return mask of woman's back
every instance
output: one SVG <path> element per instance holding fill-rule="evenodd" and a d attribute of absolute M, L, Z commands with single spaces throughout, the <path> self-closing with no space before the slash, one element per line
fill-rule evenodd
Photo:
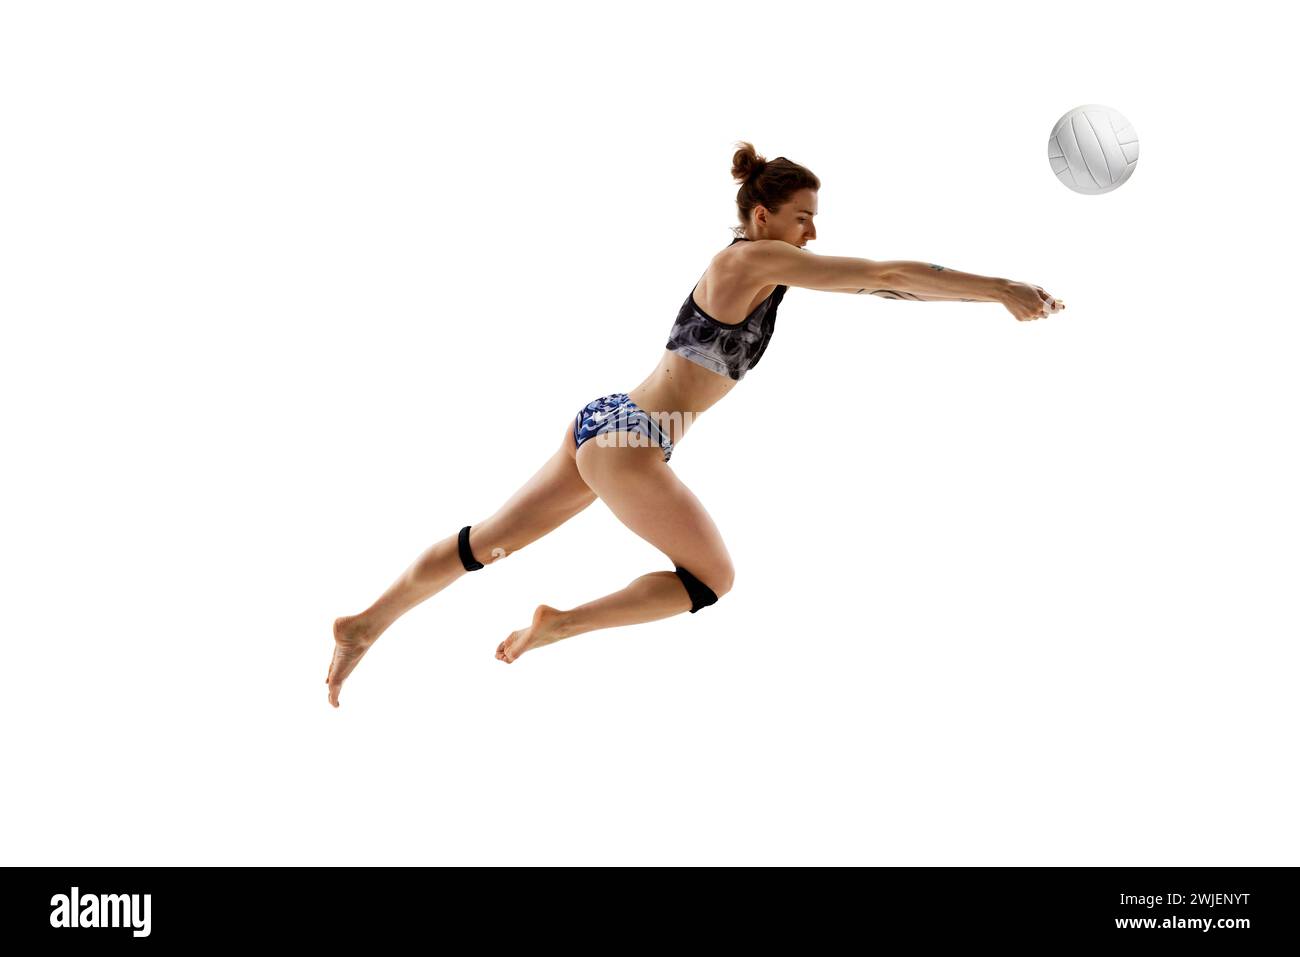
<path fill-rule="evenodd" d="M 693 289 L 692 294 L 695 304 L 710 317 L 722 323 L 736 325 L 742 322 L 779 287 L 774 284 L 761 285 L 746 268 L 743 259 L 743 247 L 736 245 L 742 242 L 750 242 L 744 237 L 736 237 L 729 246 L 716 254 L 705 273 Z"/>
<path fill-rule="evenodd" d="M 774 333 L 776 310 L 788 287 L 761 282 L 746 265 L 742 244 L 749 241 L 739 236 L 715 256 L 682 305 L 670 331 L 668 342 L 655 370 L 629 394 L 633 402 L 649 412 L 680 413 L 682 422 L 668 427 L 674 443 L 684 434 L 692 419 L 707 410 L 729 392 L 760 359 Z"/>

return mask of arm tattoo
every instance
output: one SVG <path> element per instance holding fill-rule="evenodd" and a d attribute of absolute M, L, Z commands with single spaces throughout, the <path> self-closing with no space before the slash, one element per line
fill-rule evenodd
<path fill-rule="evenodd" d="M 926 297 L 907 292 L 881 289 L 870 291 L 870 294 L 889 299 L 916 301 L 947 301 L 976 302 L 981 300 L 949 298 L 945 297 Z M 858 289 L 855 294 L 860 294 L 868 290 Z"/>
<path fill-rule="evenodd" d="M 971 302 L 979 300 L 963 299 L 955 299 L 947 297 L 933 297 L 919 296 L 908 292 L 881 289 L 872 291 L 869 293 L 884 298 L 917 301 L 952 301 Z M 945 271 L 945 267 L 930 263 L 930 268 L 940 271 Z M 864 292 L 866 288 L 857 290 L 857 294 Z"/>

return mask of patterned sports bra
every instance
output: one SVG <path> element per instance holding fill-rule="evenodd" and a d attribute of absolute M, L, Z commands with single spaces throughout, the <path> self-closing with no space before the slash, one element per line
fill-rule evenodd
<path fill-rule="evenodd" d="M 773 334 L 777 309 L 788 287 L 778 284 L 773 292 L 757 306 L 743 322 L 736 324 L 722 323 L 712 318 L 695 303 L 692 290 L 683 304 L 672 328 L 666 348 L 697 364 L 734 380 L 742 379 L 747 371 L 757 365 Z M 750 241 L 743 237 L 736 237 L 729 246 L 740 241 Z"/>

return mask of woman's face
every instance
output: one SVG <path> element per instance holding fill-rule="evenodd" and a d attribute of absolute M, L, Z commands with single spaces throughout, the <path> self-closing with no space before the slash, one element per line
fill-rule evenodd
<path fill-rule="evenodd" d="M 796 192 L 783 204 L 779 213 L 772 213 L 762 206 L 756 207 L 754 211 L 756 238 L 782 240 L 800 248 L 817 237 L 814 218 L 818 211 L 817 191 L 810 189 L 804 189 Z"/>

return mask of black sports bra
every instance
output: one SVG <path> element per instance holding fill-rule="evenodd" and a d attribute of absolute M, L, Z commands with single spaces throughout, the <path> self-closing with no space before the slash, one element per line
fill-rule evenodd
<path fill-rule="evenodd" d="M 778 284 L 773 292 L 757 306 L 745 320 L 735 325 L 719 322 L 700 309 L 693 297 L 694 287 L 683 304 L 671 330 L 666 348 L 697 364 L 734 380 L 742 379 L 747 371 L 757 365 L 773 334 L 777 309 L 788 287 Z M 750 241 L 743 237 L 736 237 L 729 246 L 740 241 Z"/>

